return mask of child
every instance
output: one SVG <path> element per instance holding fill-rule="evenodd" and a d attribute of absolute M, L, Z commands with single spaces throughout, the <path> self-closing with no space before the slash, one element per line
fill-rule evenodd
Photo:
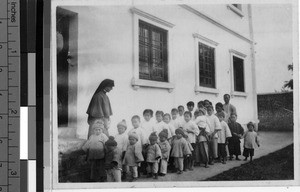
<path fill-rule="evenodd" d="M 178 117 L 177 119 L 178 113 L 178 109 L 177 108 L 173 108 L 171 111 L 171 114 L 172 118 L 170 122 L 173 126 L 175 129 L 175 130 L 180 127 L 180 123 Z"/>
<path fill-rule="evenodd" d="M 178 174 L 182 174 L 183 172 L 183 162 L 185 157 L 189 157 L 191 154 L 191 152 L 187 142 L 183 137 L 184 137 L 184 133 L 182 129 L 180 128 L 179 128 L 175 130 L 176 137 L 174 139 L 172 143 L 172 148 L 171 156 L 174 157 L 175 167 L 176 167 L 178 171 L 177 172 Z"/>
<path fill-rule="evenodd" d="M 218 116 L 218 113 L 222 113 L 222 111 L 225 115 L 224 121 L 227 123 L 228 123 L 229 115 L 225 112 L 223 108 L 223 104 L 219 102 L 215 105 L 216 111 L 217 113 L 214 115 Z"/>
<path fill-rule="evenodd" d="M 161 111 L 156 111 L 155 116 L 156 114 L 156 119 L 157 121 L 154 126 L 154 132 L 156 132 L 156 134 L 160 133 L 163 129 L 167 129 L 169 134 L 170 132 L 169 127 L 167 125 L 163 120 L 163 115 L 165 114 Z"/>
<path fill-rule="evenodd" d="M 198 127 L 195 123 L 195 122 L 191 120 L 192 116 L 191 112 L 190 111 L 186 111 L 184 114 L 185 124 L 184 122 L 183 129 L 186 133 L 187 132 L 188 139 L 187 140 L 191 145 L 193 149 L 195 149 L 196 141 L 196 135 L 197 137 L 199 133 L 199 129 Z M 195 159 L 195 150 L 192 150 L 192 155 L 190 159 L 188 159 L 187 163 L 187 167 L 189 170 L 193 170 L 194 163 Z"/>
<path fill-rule="evenodd" d="M 144 135 L 143 131 L 140 126 L 140 117 L 138 115 L 134 115 L 131 120 L 133 126 L 133 130 L 132 128 L 128 133 L 129 136 L 131 133 L 135 133 L 137 134 L 139 138 L 138 139 L 138 146 L 142 149 L 143 144 L 147 143 L 146 142 L 145 138 L 144 140 Z"/>
<path fill-rule="evenodd" d="M 154 132 L 154 123 L 155 122 L 151 121 L 151 111 L 149 109 L 145 109 L 143 112 L 144 121 L 141 123 L 141 127 L 143 131 L 144 135 L 144 138 L 147 138 L 147 141 L 149 137 L 152 132 Z M 149 143 L 149 141 L 146 142 Z"/>
<path fill-rule="evenodd" d="M 206 111 L 204 108 L 200 108 L 199 111 L 199 116 L 195 119 L 195 123 L 196 123 L 198 127 L 200 132 L 197 138 L 196 142 L 196 146 L 195 153 L 196 159 L 195 161 L 200 164 L 203 163 L 205 164 L 205 168 L 208 168 L 209 157 L 208 148 L 209 137 L 208 136 L 210 132 L 210 130 L 208 124 L 208 120 L 206 116 Z"/>
<path fill-rule="evenodd" d="M 226 164 L 227 153 L 226 150 L 226 146 L 228 139 L 228 138 L 232 137 L 230 130 L 227 124 L 224 120 L 225 116 L 225 114 L 224 112 L 220 112 L 216 114 L 219 119 L 221 127 L 221 131 L 218 132 L 218 152 L 219 160 L 224 164 Z"/>
<path fill-rule="evenodd" d="M 252 162 L 252 158 L 254 155 L 254 150 L 258 145 L 258 147 L 260 146 L 257 133 L 254 130 L 254 124 L 251 122 L 250 121 L 247 125 L 248 130 L 244 135 L 244 147 L 243 156 L 246 158 L 243 160 L 247 161 L 247 159 L 249 156 L 250 154 L 250 162 Z"/>
<path fill-rule="evenodd" d="M 168 138 L 169 136 L 168 140 L 170 141 L 171 140 L 174 135 L 175 137 L 175 127 L 170 123 L 171 117 L 172 116 L 168 113 L 167 113 L 163 115 L 163 120 L 167 126 L 168 127 L 167 132 L 168 130 Z"/>
<path fill-rule="evenodd" d="M 189 101 L 187 104 L 187 108 L 190 113 L 193 114 L 194 106 L 194 102 L 193 101 Z M 192 117 L 193 119 L 193 116 Z"/>
<path fill-rule="evenodd" d="M 115 135 L 115 140 L 117 143 L 117 147 L 122 153 L 122 160 L 124 156 L 127 148 L 128 142 L 128 136 L 125 132 L 127 128 L 127 125 L 125 120 L 123 119 L 122 121 L 117 124 L 118 133 L 119 134 Z M 126 176 L 126 172 L 124 166 L 122 170 L 123 171 L 122 175 L 122 179 L 124 179 Z"/>
<path fill-rule="evenodd" d="M 182 123 L 184 122 L 184 115 L 183 117 L 184 111 L 184 106 L 180 105 L 179 107 L 178 105 L 178 111 L 179 117 L 178 115 L 178 120 L 180 124 L 179 126 L 182 127 Z"/>
<path fill-rule="evenodd" d="M 230 117 L 230 121 L 228 124 L 230 130 L 232 135 L 232 137 L 228 139 L 228 145 L 230 156 L 230 158 L 228 159 L 232 160 L 234 154 L 236 156 L 236 160 L 240 160 L 238 156 L 241 155 L 240 143 L 241 143 L 240 139 L 241 139 L 244 133 L 244 130 L 240 124 L 236 122 L 237 118 L 237 115 L 233 113 Z"/>
<path fill-rule="evenodd" d="M 168 137 L 168 133 L 167 130 L 163 129 L 159 134 L 159 138 L 160 142 L 158 144 L 161 150 L 162 156 L 161 155 L 160 167 L 160 171 L 159 175 L 161 176 L 165 176 L 167 172 L 168 161 L 169 159 L 171 148 L 171 147 L 168 141 L 167 142 Z"/>
<path fill-rule="evenodd" d="M 146 177 L 152 177 L 152 175 L 154 179 L 158 179 L 158 166 L 159 160 L 161 157 L 161 150 L 158 144 L 157 145 L 157 140 L 158 138 L 155 132 L 153 132 L 149 137 L 150 144 L 147 149 L 147 160 L 148 168 L 147 166 L 148 176 Z"/>
<path fill-rule="evenodd" d="M 129 135 L 128 140 L 129 138 L 129 144 L 127 147 L 127 148 L 123 161 L 123 163 L 126 167 L 126 172 L 129 177 L 130 175 L 130 177 L 129 181 L 132 182 L 132 181 L 136 181 L 138 177 L 138 167 L 140 163 L 140 162 L 144 161 L 144 159 L 142 153 L 141 147 L 138 146 L 138 144 L 139 136 L 134 132 L 133 132 Z"/>
<path fill-rule="evenodd" d="M 105 162 L 104 156 L 105 158 L 105 143 L 108 139 L 108 137 L 103 133 L 104 125 L 98 124 L 93 124 L 91 128 L 95 131 L 94 132 L 89 138 L 86 143 L 82 146 L 82 148 L 88 155 L 87 154 L 87 159 L 89 160 L 91 167 L 91 172 L 90 177 L 91 181 L 97 181 L 104 182 L 106 178 L 104 166 Z"/>
<path fill-rule="evenodd" d="M 212 105 L 208 105 L 207 108 L 207 115 L 208 123 L 210 130 L 210 134 L 209 149 L 209 155 L 210 157 L 209 164 L 212 165 L 214 164 L 214 158 L 215 160 L 218 156 L 218 136 L 217 132 L 221 130 L 221 126 L 219 120 L 213 113 L 214 112 L 213 107 Z"/>
<path fill-rule="evenodd" d="M 108 140 L 108 141 L 105 142 L 106 149 L 105 162 L 105 166 L 107 177 L 107 181 L 110 182 L 121 182 L 122 161 L 122 152 L 121 150 L 117 148 L 117 143 L 114 139 L 114 137 L 110 136 Z"/>

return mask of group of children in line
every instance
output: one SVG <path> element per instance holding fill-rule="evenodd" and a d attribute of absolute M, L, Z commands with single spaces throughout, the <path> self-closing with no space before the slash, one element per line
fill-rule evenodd
<path fill-rule="evenodd" d="M 185 171 L 192 171 L 194 167 L 203 164 L 206 169 L 216 161 L 221 162 L 225 164 L 227 160 L 227 144 L 229 152 L 229 158 L 231 161 L 234 155 L 237 161 L 241 154 L 240 143 L 240 139 L 244 138 L 244 149 L 243 153 L 246 161 L 249 156 L 251 161 L 254 154 L 254 148 L 259 145 L 257 134 L 254 130 L 254 125 L 251 121 L 247 125 L 248 130 L 244 134 L 244 130 L 240 124 L 236 122 L 237 114 L 232 114 L 229 116 L 224 112 L 222 103 L 217 103 L 215 107 L 217 112 L 214 115 L 214 109 L 210 101 L 207 100 L 199 102 L 195 111 L 193 102 L 187 102 L 187 111 L 184 111 L 184 106 L 180 106 L 171 110 L 171 114 L 160 111 L 155 112 L 156 123 L 152 119 L 153 115 L 153 111 L 149 109 L 144 110 L 143 115 L 144 119 L 142 122 L 138 115 L 134 115 L 131 119 L 133 128 L 126 133 L 127 125 L 125 119 L 117 124 L 118 134 L 114 136 L 109 136 L 103 133 L 104 124 L 102 120 L 96 120 L 92 126 L 94 131 L 82 148 L 87 154 L 87 158 L 90 162 L 91 168 L 91 173 L 90 177 L 91 181 L 102 182 L 116 182 L 127 181 L 131 182 L 137 180 L 140 176 L 145 175 L 150 178 L 156 179 L 160 176 L 164 176 L 168 173 L 174 173 L 181 174 Z"/>

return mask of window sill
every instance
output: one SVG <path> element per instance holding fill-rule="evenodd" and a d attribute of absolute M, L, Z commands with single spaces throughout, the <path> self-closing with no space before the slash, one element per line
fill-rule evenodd
<path fill-rule="evenodd" d="M 242 18 L 243 16 L 244 18 L 244 14 L 241 10 L 230 4 L 228 4 L 227 7 L 229 9 L 235 13 Z"/>
<path fill-rule="evenodd" d="M 235 91 L 231 93 L 231 95 L 239 97 L 246 97 L 249 95 L 245 92 L 237 92 Z"/>
<path fill-rule="evenodd" d="M 204 87 L 198 86 L 195 87 L 195 92 L 197 95 L 201 93 L 205 93 L 214 94 L 217 96 L 219 95 L 219 90 L 217 89 Z"/>
<path fill-rule="evenodd" d="M 148 87 L 155 88 L 168 89 L 169 92 L 172 92 L 175 87 L 173 83 L 163 82 L 153 81 L 149 80 L 137 79 L 133 78 L 131 84 L 132 85 L 134 90 L 138 90 L 141 87 Z"/>

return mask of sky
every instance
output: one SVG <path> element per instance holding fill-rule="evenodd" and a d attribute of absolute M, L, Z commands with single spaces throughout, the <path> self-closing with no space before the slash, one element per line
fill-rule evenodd
<path fill-rule="evenodd" d="M 277 91 L 280 91 L 284 83 L 292 78 L 292 72 L 287 70 L 287 65 L 293 63 L 292 42 L 292 5 L 288 4 L 252 4 L 254 39 L 257 43 L 255 47 L 256 51 L 256 66 L 257 88 L 257 93 L 269 93 Z"/>

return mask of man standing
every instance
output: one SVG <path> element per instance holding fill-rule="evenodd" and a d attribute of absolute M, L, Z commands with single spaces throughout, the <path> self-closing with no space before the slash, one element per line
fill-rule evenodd
<path fill-rule="evenodd" d="M 232 116 L 231 115 L 231 114 L 235 114 L 237 115 L 236 107 L 229 103 L 230 99 L 230 95 L 228 94 L 224 94 L 223 99 L 224 97 L 224 101 L 225 103 L 223 104 L 223 108 L 226 113 L 227 113 L 228 117 Z"/>

